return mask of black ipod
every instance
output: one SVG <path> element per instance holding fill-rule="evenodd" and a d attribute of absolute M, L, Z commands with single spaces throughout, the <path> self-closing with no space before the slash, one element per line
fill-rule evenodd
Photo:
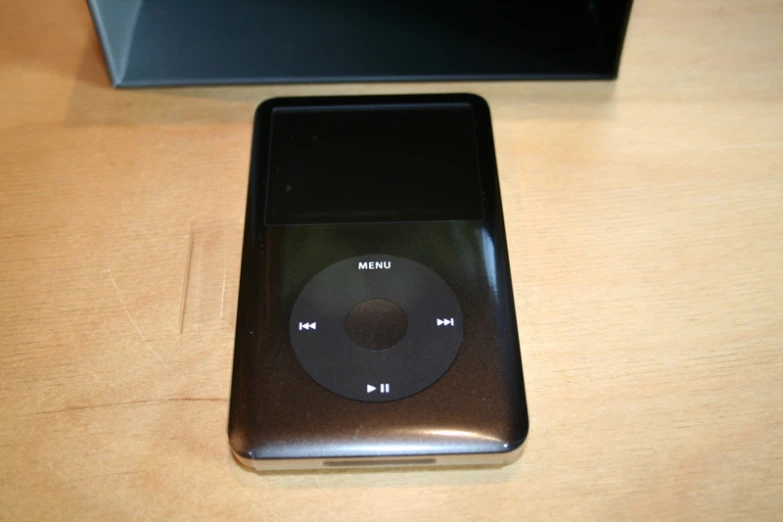
<path fill-rule="evenodd" d="M 270 99 L 259 106 L 255 119 L 241 271 L 229 423 L 229 441 L 238 461 L 260 470 L 329 468 L 395 465 L 502 465 L 517 457 L 529 429 L 518 336 L 489 109 L 482 97 L 466 94 L 359 96 Z"/>

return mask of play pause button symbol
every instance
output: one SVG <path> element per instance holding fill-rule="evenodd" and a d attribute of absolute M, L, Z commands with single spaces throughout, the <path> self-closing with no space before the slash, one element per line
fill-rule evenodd
<path fill-rule="evenodd" d="M 383 394 L 388 394 L 390 391 L 390 385 L 387 383 L 382 383 L 377 387 L 373 385 L 369 384 L 366 385 L 366 389 L 367 393 L 371 393 L 377 390 L 378 390 Z"/>

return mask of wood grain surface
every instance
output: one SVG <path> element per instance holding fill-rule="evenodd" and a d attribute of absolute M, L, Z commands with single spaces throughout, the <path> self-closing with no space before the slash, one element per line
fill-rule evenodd
<path fill-rule="evenodd" d="M 0 492 L 0 519 L 5 520 L 476 520 L 782 520 L 783 511 L 783 4 L 777 0 L 636 0 L 619 82 L 578 82 L 340 85 L 111 90 L 83 0 L 0 2 Z M 531 431 L 522 459 L 504 469 L 261 475 L 241 470 L 230 457 L 226 435 L 236 291 L 253 110 L 260 101 L 272 95 L 468 91 L 482 94 L 492 106 L 531 415 Z"/>

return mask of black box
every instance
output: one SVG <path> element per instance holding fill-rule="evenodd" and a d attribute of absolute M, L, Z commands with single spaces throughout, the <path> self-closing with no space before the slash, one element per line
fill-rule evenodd
<path fill-rule="evenodd" d="M 121 87 L 168 85 L 323 82 L 542 79 L 611 79 L 616 78 L 632 0 L 492 0 L 465 2 L 438 0 L 221 0 L 87 0 L 103 49 L 113 85 Z"/>

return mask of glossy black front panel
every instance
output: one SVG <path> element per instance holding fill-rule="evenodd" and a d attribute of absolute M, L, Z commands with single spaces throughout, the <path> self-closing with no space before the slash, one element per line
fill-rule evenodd
<path fill-rule="evenodd" d="M 257 115 L 248 199 L 238 314 L 229 429 L 231 444 L 238 456 L 255 459 L 379 457 L 508 452 L 519 446 L 526 436 L 528 425 L 512 291 L 488 110 L 482 99 L 468 95 L 411 96 L 274 100 L 261 106 Z M 385 103 L 469 103 L 473 109 L 483 212 L 483 220 L 438 222 L 267 226 L 263 223 L 271 108 L 305 103 L 376 104 Z M 406 258 L 430 268 L 446 282 L 456 296 L 464 318 L 463 345 L 449 370 L 429 388 L 409 397 L 388 402 L 365 402 L 344 398 L 318 385 L 303 369 L 292 350 L 289 328 L 293 306 L 304 286 L 323 269 L 346 258 L 379 253 Z"/>

